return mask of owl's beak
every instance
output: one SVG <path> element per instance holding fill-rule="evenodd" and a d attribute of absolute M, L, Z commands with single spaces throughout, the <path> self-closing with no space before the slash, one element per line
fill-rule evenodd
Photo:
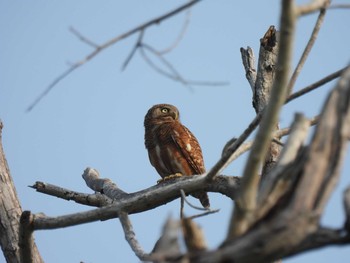
<path fill-rule="evenodd" d="M 178 120 L 178 116 L 179 117 L 177 113 L 178 112 L 173 112 L 173 116 L 174 120 Z"/>

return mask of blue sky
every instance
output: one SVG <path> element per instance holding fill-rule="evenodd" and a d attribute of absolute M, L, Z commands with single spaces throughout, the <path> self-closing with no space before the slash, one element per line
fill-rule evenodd
<path fill-rule="evenodd" d="M 137 52 L 125 71 L 121 71 L 121 66 L 136 42 L 136 35 L 117 43 L 61 82 L 29 114 L 24 111 L 52 80 L 65 70 L 69 64 L 85 57 L 92 49 L 69 32 L 70 25 L 99 44 L 180 5 L 181 1 L 102 1 L 10 1 L 0 0 L 0 53 L 0 117 L 4 123 L 3 140 L 6 155 L 23 209 L 55 216 L 92 209 L 38 193 L 27 187 L 37 181 L 42 181 L 78 191 L 90 193 L 80 175 L 87 166 L 96 168 L 102 176 L 110 178 L 127 193 L 153 186 L 160 177 L 149 163 L 143 140 L 144 136 L 143 119 L 149 107 L 158 103 L 172 103 L 180 109 L 182 121 L 194 133 L 201 144 L 207 169 L 214 165 L 219 158 L 223 147 L 230 138 L 240 135 L 255 114 L 251 104 L 251 91 L 242 66 L 239 47 L 251 46 L 258 55 L 259 40 L 270 25 L 278 26 L 280 1 L 204 1 L 193 8 L 187 32 L 180 44 L 166 56 L 185 79 L 204 81 L 228 81 L 228 86 L 200 86 L 189 88 L 168 79 L 152 70 Z M 117 219 L 62 229 L 35 232 L 35 239 L 45 262 L 134 262 L 138 261 L 124 239 L 124 234 Z M 295 87 L 299 89 L 345 66 L 349 61 L 350 36 L 347 32 L 350 21 L 349 10 L 329 10 L 317 41 Z M 131 217 L 137 237 L 146 251 L 150 251 L 158 238 L 163 224 L 169 215 L 178 218 L 180 201 L 176 200 L 164 206 Z M 232 208 L 232 202 L 219 194 L 210 193 L 212 208 L 220 208 L 220 212 L 197 220 L 204 230 L 209 245 L 213 248 L 223 240 Z M 304 112 L 307 117 L 317 115 L 333 82 L 285 107 L 280 120 L 282 128 L 288 126 L 295 112 Z M 144 41 L 157 49 L 163 49 L 173 44 L 186 16 L 182 13 L 165 22 L 146 30 Z M 341 179 L 328 205 L 322 221 L 327 226 L 340 227 L 344 220 L 341 200 L 343 190 L 350 182 L 345 176 L 350 172 L 349 157 L 346 157 Z M 350 256 L 350 249 L 333 247 L 287 259 L 283 262 L 345 262 Z M 293 65 L 297 63 L 318 15 L 309 15 L 298 20 Z M 227 175 L 240 175 L 244 166 L 245 155 L 224 170 Z M 187 207 L 187 214 L 198 213 Z"/>

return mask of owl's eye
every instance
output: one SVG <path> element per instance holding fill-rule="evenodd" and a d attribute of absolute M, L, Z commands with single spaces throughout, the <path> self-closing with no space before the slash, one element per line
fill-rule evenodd
<path fill-rule="evenodd" d="M 167 108 L 162 108 L 161 111 L 163 113 L 168 113 L 169 111 L 169 109 Z"/>

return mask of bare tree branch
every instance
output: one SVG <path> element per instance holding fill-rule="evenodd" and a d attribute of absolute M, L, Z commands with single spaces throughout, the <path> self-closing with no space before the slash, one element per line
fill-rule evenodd
<path fill-rule="evenodd" d="M 125 70 L 127 66 L 136 52 L 138 48 L 142 45 L 142 41 L 144 34 L 145 30 L 141 30 L 139 34 L 139 36 L 131 52 L 128 56 L 123 64 L 122 69 L 123 70 Z"/>
<path fill-rule="evenodd" d="M 34 214 L 33 225 L 34 230 L 55 229 L 67 227 L 87 223 L 98 221 L 102 221 L 114 218 L 118 218 L 118 214 L 120 211 L 120 205 L 111 205 L 108 206 L 92 210 L 70 214 L 54 217 L 50 217 L 43 214 Z"/>
<path fill-rule="evenodd" d="M 181 197 L 184 202 L 192 208 L 198 210 L 205 211 L 209 210 L 207 208 L 203 208 L 203 207 L 196 206 L 192 204 L 187 200 L 185 192 L 181 189 L 180 188 Z"/>
<path fill-rule="evenodd" d="M 350 4 L 333 4 L 329 6 L 328 9 L 346 9 L 350 8 Z"/>
<path fill-rule="evenodd" d="M 278 33 L 274 26 L 270 26 L 264 35 L 260 40 L 260 45 L 257 74 L 255 85 L 253 91 L 253 106 L 257 114 L 265 109 L 267 105 L 270 98 L 271 90 L 274 82 L 278 50 L 279 50 L 278 39 Z"/>
<path fill-rule="evenodd" d="M 212 167 L 207 176 L 208 180 L 210 180 L 220 173 L 235 159 L 241 154 L 239 153 L 235 154 L 237 150 L 242 144 L 250 135 L 255 129 L 259 124 L 263 114 L 263 110 L 262 112 L 258 113 L 248 126 L 240 136 L 239 138 L 233 138 L 235 143 L 229 145 L 231 146 L 223 148 L 225 149 L 224 153 L 215 165 Z M 312 91 L 321 86 L 339 77 L 348 67 L 348 66 L 340 70 L 335 72 L 316 82 L 294 93 L 289 96 L 285 103 L 286 104 L 295 99 L 307 93 Z M 274 136 L 279 137 L 279 135 L 277 134 Z M 245 144 L 244 148 L 248 146 Z M 245 151 L 241 148 L 244 153 Z"/>
<path fill-rule="evenodd" d="M 21 262 L 32 263 L 34 262 L 34 254 L 33 247 L 34 249 L 33 230 L 33 216 L 30 211 L 24 211 L 21 216 L 20 220 L 19 235 L 19 243 Z"/>
<path fill-rule="evenodd" d="M 46 96 L 58 83 L 69 75 L 78 68 L 88 62 L 102 51 L 105 50 L 112 45 L 132 35 L 149 27 L 153 25 L 157 25 L 161 22 L 165 20 L 194 5 L 200 2 L 202 0 L 194 0 L 189 2 L 173 10 L 153 19 L 130 30 L 120 35 L 109 40 L 103 44 L 97 46 L 94 51 L 89 54 L 83 59 L 73 64 L 70 68 L 65 71 L 60 75 L 41 93 L 27 109 L 27 112 L 31 111 L 39 102 L 42 98 Z M 78 34 L 79 39 L 83 40 L 86 44 L 85 38 Z"/>
<path fill-rule="evenodd" d="M 81 41 L 92 47 L 96 49 L 98 49 L 101 47 L 95 43 L 91 40 L 82 35 L 79 31 L 72 27 L 70 27 L 70 31 Z"/>
<path fill-rule="evenodd" d="M 207 180 L 209 181 L 216 177 L 222 170 L 228 166 L 229 162 L 231 156 L 249 136 L 255 129 L 258 125 L 262 116 L 263 111 L 261 113 L 256 115 L 256 116 L 251 122 L 248 126 L 238 138 L 234 138 L 235 140 L 233 144 L 229 147 L 227 149 L 224 154 L 218 161 L 210 170 L 207 175 Z"/>
<path fill-rule="evenodd" d="M 190 22 L 191 13 L 191 9 L 190 8 L 186 11 L 185 18 L 185 19 L 180 32 L 174 42 L 168 47 L 162 50 L 158 51 L 159 54 L 163 55 L 170 52 L 177 47 L 183 38 L 186 32 Z"/>
<path fill-rule="evenodd" d="M 58 83 L 69 75 L 79 67 L 84 64 L 85 64 L 86 61 L 84 61 L 80 64 L 76 63 L 66 70 L 56 78 L 54 80 L 36 99 L 30 104 L 26 110 L 26 112 L 30 112 L 41 100 L 43 98 L 55 87 Z"/>
<path fill-rule="evenodd" d="M 210 191 L 214 190 L 232 198 L 234 198 L 236 192 L 239 185 L 239 178 L 235 177 L 222 176 L 218 176 L 210 183 L 206 182 L 205 175 L 196 175 L 188 177 L 181 177 L 169 182 L 154 186 L 144 190 L 129 194 L 125 193 L 121 194 L 121 190 L 117 188 L 115 184 L 111 183 L 109 179 L 99 179 L 95 169 L 87 168 L 84 172 L 84 178 L 87 182 L 88 186 L 92 186 L 94 190 L 98 189 L 110 198 L 117 200 L 111 205 L 102 207 L 98 209 L 56 217 L 41 216 L 39 217 L 35 216 L 33 225 L 35 230 L 42 229 L 52 229 L 66 227 L 101 220 L 107 220 L 113 218 L 117 218 L 120 211 L 124 211 L 130 214 L 149 210 L 172 201 L 180 196 L 180 188 L 189 193 L 202 189 L 206 191 Z"/>
<path fill-rule="evenodd" d="M 312 91 L 321 86 L 341 76 L 341 75 L 349 66 L 347 66 L 331 74 L 312 84 L 292 94 L 287 98 L 286 103 L 287 103 L 307 93 Z"/>
<path fill-rule="evenodd" d="M 99 193 L 95 194 L 91 194 L 81 193 L 64 188 L 50 184 L 49 184 L 37 181 L 34 185 L 29 187 L 34 188 L 38 192 L 57 197 L 66 200 L 72 200 L 76 202 L 77 203 L 90 206 L 100 207 L 112 204 L 113 200 L 109 198 L 105 195 Z"/>
<path fill-rule="evenodd" d="M 224 243 L 216 250 L 205 252 L 196 257 L 196 262 L 235 262 L 254 263 L 258 257 L 260 262 L 270 262 L 279 258 L 293 255 L 302 251 L 331 244 L 341 244 L 350 243 L 350 236 L 348 232 L 319 228 L 321 214 L 325 206 L 325 199 L 329 198 L 329 193 L 335 186 L 335 182 L 339 175 L 339 170 L 348 141 L 350 130 L 350 68 L 342 76 L 337 85 L 330 94 L 324 106 L 319 123 L 309 146 L 302 149 L 299 153 L 292 166 L 286 166 L 282 176 L 290 178 L 294 181 L 269 213 L 251 227 L 245 234 Z"/>
<path fill-rule="evenodd" d="M 280 46 L 285 47 L 278 52 L 277 65 L 275 80 L 272 90 L 269 103 L 263 116 L 262 122 L 258 131 L 245 167 L 242 179 L 242 185 L 239 192 L 239 196 L 236 200 L 235 207 L 232 217 L 227 238 L 231 239 L 243 233 L 248 229 L 251 219 L 250 217 L 256 206 L 257 190 L 259 182 L 259 175 L 258 171 L 266 154 L 271 139 L 273 129 L 276 125 L 280 110 L 285 101 L 287 93 L 287 85 L 289 74 L 292 51 L 294 29 L 296 20 L 294 13 L 294 1 L 284 0 L 282 4 L 280 40 Z"/>
<path fill-rule="evenodd" d="M 284 256 L 288 256 L 318 246 L 323 246 L 331 242 L 344 243 L 349 243 L 349 237 L 336 232 L 325 229 L 318 230 L 319 219 L 325 204 L 324 198 L 329 197 L 330 188 L 334 188 L 334 178 L 337 178 L 346 143 L 349 137 L 350 125 L 350 105 L 349 101 L 350 93 L 350 70 L 346 70 L 336 88 L 331 93 L 321 116 L 321 122 L 316 130 L 310 146 L 301 152 L 295 161 L 296 165 L 291 169 L 286 167 L 284 175 L 293 178 L 295 183 L 289 185 L 289 196 L 281 197 L 282 204 L 276 203 L 276 210 L 271 210 L 274 216 L 266 216 L 250 231 L 236 239 L 225 243 L 218 250 L 204 252 L 195 256 L 195 262 L 214 262 L 235 260 L 235 262 L 254 262 L 257 257 L 263 261 L 270 261 Z M 121 211 L 131 210 L 130 202 L 143 203 L 134 197 L 126 201 L 121 200 L 115 205 L 81 213 L 74 214 L 87 222 L 95 216 L 95 220 L 103 220 L 118 217 Z M 65 219 L 65 225 L 61 224 L 61 227 L 76 224 L 77 220 L 70 215 L 62 217 L 52 218 L 34 216 L 33 229 L 50 229 L 57 226 L 58 219 Z M 103 179 L 99 179 L 97 173 L 92 170 L 92 176 L 98 181 L 90 184 L 102 191 L 116 186 Z M 186 187 L 187 183 L 197 178 L 205 182 L 205 175 L 183 178 L 179 178 L 177 183 L 188 181 L 176 190 L 183 189 L 187 191 Z M 147 204 L 140 204 L 146 206 L 153 201 L 146 195 L 137 194 Z M 315 175 L 321 182 L 311 187 L 305 184 L 315 184 L 314 180 L 307 179 Z M 313 201 L 305 199 L 304 192 L 307 186 L 307 194 L 311 194 Z M 316 243 L 302 242 L 310 238 L 318 238 Z M 162 190 L 169 191 L 170 184 L 162 184 Z M 321 170 L 315 170 L 315 166 L 321 166 L 325 164 L 329 166 Z M 162 196 L 162 192 L 152 192 L 158 198 Z M 314 169 L 315 173 L 310 174 L 310 168 Z M 268 238 L 269 242 L 260 242 Z M 322 160 L 326 155 L 328 161 Z M 325 156 L 319 156 L 320 151 Z M 288 240 L 288 242 L 281 242 L 281 240 Z M 290 147 L 288 142 L 286 147 Z M 304 188 L 303 192 L 299 189 Z"/>
<path fill-rule="evenodd" d="M 323 23 L 326 12 L 326 10 L 330 2 L 330 1 L 322 8 L 321 8 L 320 12 L 313 30 L 309 40 L 298 63 L 290 79 L 288 86 L 289 94 L 291 93 L 295 83 L 301 71 L 310 52 L 317 38 L 320 29 Z"/>
<path fill-rule="evenodd" d="M 350 68 L 343 73 L 341 78 L 338 82 L 336 87 L 330 94 L 322 111 L 320 121 L 316 128 L 316 131 L 312 140 L 308 162 L 305 166 L 304 171 L 305 175 L 299 185 L 296 194 L 300 195 L 303 204 L 294 203 L 297 208 L 301 207 L 307 209 L 313 208 L 320 215 L 331 192 L 338 180 L 339 174 L 339 168 L 345 152 L 345 146 L 348 141 L 350 128 L 350 106 L 349 102 L 350 94 Z M 326 169 L 327 166 L 332 166 L 331 170 Z M 310 179 L 312 183 L 308 186 Z M 302 190 L 307 191 L 302 194 Z M 328 135 L 333 134 L 332 137 Z"/>
<path fill-rule="evenodd" d="M 257 75 L 255 65 L 255 59 L 253 51 L 254 50 L 249 47 L 246 48 L 248 49 L 240 48 L 240 50 L 242 58 L 243 65 L 246 73 L 246 77 L 249 83 L 253 93 L 254 93 L 255 88 L 256 76 Z"/>
<path fill-rule="evenodd" d="M 157 203 L 162 204 L 175 199 L 175 198 L 180 197 L 180 189 L 183 189 L 186 193 L 190 193 L 196 190 L 204 190 L 207 192 L 216 192 L 221 193 L 233 199 L 238 188 L 239 184 L 239 178 L 232 176 L 218 176 L 213 181 L 209 182 L 206 181 L 205 175 L 198 175 L 187 177 L 174 178 L 174 179 L 165 182 L 140 191 L 128 194 L 121 190 L 109 179 L 105 179 L 99 178 L 99 174 L 95 169 L 87 168 L 84 172 L 83 177 L 89 187 L 95 191 L 102 192 L 112 199 L 117 200 L 121 198 L 127 198 L 131 199 L 136 198 L 139 196 L 143 196 L 146 198 L 142 201 L 147 203 L 147 196 L 151 196 L 154 194 L 158 194 Z M 164 202 L 159 202 L 163 194 L 167 195 Z M 171 200 L 165 200 L 169 198 Z"/>
<path fill-rule="evenodd" d="M 152 192 L 156 188 L 162 186 L 155 186 L 144 190 L 129 194 L 125 193 L 121 195 L 112 195 L 114 187 L 112 183 L 110 186 L 110 191 L 106 189 L 109 187 L 102 188 L 101 191 L 104 192 L 103 189 L 107 190 L 106 192 L 111 194 L 108 195 L 114 196 L 112 199 L 105 194 L 89 194 L 76 192 L 69 189 L 64 188 L 50 184 L 42 182 L 37 182 L 32 188 L 36 189 L 38 192 L 53 196 L 67 200 L 72 200 L 78 203 L 86 205 L 91 206 L 101 207 L 110 205 L 114 203 L 120 198 L 130 198 L 137 195 L 142 194 L 147 194 L 147 192 Z M 204 183 L 203 189 L 207 192 L 215 192 L 220 193 L 232 199 L 234 199 L 238 188 L 240 179 L 240 177 L 219 175 L 210 183 Z M 93 178 L 90 180 L 104 181 L 110 179 L 103 179 Z M 168 183 L 176 185 L 176 180 Z M 87 173 L 92 173 L 96 170 L 92 169 Z M 115 191 L 118 192 L 120 189 Z M 187 180 L 185 177 L 185 181 Z M 37 188 L 35 187 L 40 186 Z"/>
<path fill-rule="evenodd" d="M 149 65 L 151 67 L 156 71 L 166 77 L 179 82 L 187 87 L 191 88 L 191 83 L 183 78 L 180 74 L 175 68 L 174 66 L 155 50 L 150 46 L 146 44 L 142 44 L 141 48 L 140 49 L 141 54 L 144 59 Z M 168 68 L 171 73 L 169 73 L 165 71 L 156 65 L 147 55 L 145 51 L 146 50 L 150 52 L 158 58 L 162 63 L 164 65 Z"/>
<path fill-rule="evenodd" d="M 293 232 L 289 232 L 289 236 L 286 234 L 282 235 L 280 234 L 286 230 L 278 226 L 271 225 L 270 233 L 276 233 L 279 237 L 278 241 L 281 245 L 280 251 L 274 253 L 276 256 L 266 253 L 261 252 L 270 250 L 270 246 L 269 242 L 264 242 L 265 238 L 269 238 L 272 236 L 264 233 L 264 229 L 260 228 L 259 231 L 255 231 L 245 236 L 233 243 L 223 246 L 216 250 L 201 254 L 194 262 L 198 263 L 225 262 L 246 263 L 254 263 L 258 257 L 260 262 L 271 262 L 282 257 L 286 258 L 303 252 L 318 248 L 324 247 L 328 245 L 346 245 L 350 244 L 350 235 L 340 230 L 334 230 L 326 228 L 320 228 L 316 231 L 308 236 L 305 240 L 300 243 L 295 245 L 295 247 L 282 247 L 282 243 L 281 240 L 286 240 L 291 236 L 293 236 Z M 295 221 L 293 223 L 295 224 L 300 223 Z M 281 239 L 282 236 L 285 239 Z"/>
<path fill-rule="evenodd" d="M 264 110 L 267 106 L 270 99 L 271 92 L 275 78 L 275 74 L 277 61 L 277 56 L 279 48 L 279 34 L 274 26 L 270 26 L 268 30 L 260 40 L 260 45 L 258 65 L 257 78 L 253 95 L 253 106 L 256 112 L 259 113 Z M 279 141 L 280 138 L 276 137 L 273 137 L 265 156 L 261 174 L 263 179 L 275 165 L 278 159 L 281 150 L 281 146 L 273 141 Z M 278 121 L 277 121 L 273 130 L 278 130 L 279 128 Z"/>
<path fill-rule="evenodd" d="M 140 49 L 141 54 L 144 59 L 149 65 L 151 67 L 157 72 L 161 74 L 166 77 L 178 82 L 179 82 L 187 87 L 191 88 L 192 85 L 203 86 L 224 86 L 229 84 L 228 82 L 212 81 L 202 81 L 188 80 L 182 77 L 182 76 L 168 60 L 164 58 L 165 57 L 161 54 L 159 52 L 149 45 L 142 43 L 144 44 L 141 44 L 139 51 Z M 162 64 L 170 71 L 170 73 L 164 70 L 155 64 L 149 57 L 146 53 L 145 50 L 149 51 L 152 54 L 157 57 Z"/>
<path fill-rule="evenodd" d="M 84 170 L 84 172 L 82 176 L 86 183 L 88 187 L 97 192 L 103 193 L 104 194 L 108 197 L 113 200 L 117 200 L 127 196 L 128 194 L 126 193 L 122 190 L 113 182 L 110 179 L 106 178 L 99 178 L 99 174 L 97 170 L 89 167 Z"/>
<path fill-rule="evenodd" d="M 330 1 L 331 0 L 311 0 L 310 3 L 298 6 L 295 11 L 296 11 L 296 15 L 299 16 L 310 14 L 318 11 L 323 8 L 324 8 L 329 5 Z"/>
<path fill-rule="evenodd" d="M 317 230 L 317 231 L 309 236 L 293 251 L 291 251 L 289 255 L 294 255 L 300 253 L 304 251 L 310 251 L 310 250 L 319 248 L 324 247 L 328 245 L 345 245 L 350 244 L 350 237 L 349 233 L 343 233 L 345 232 L 341 229 L 332 229 L 321 227 Z"/>
<path fill-rule="evenodd" d="M 145 252 L 142 248 L 137 239 L 130 220 L 128 215 L 126 212 L 120 211 L 119 214 L 119 219 L 121 223 L 123 230 L 124 230 L 125 238 L 129 244 L 131 248 L 135 254 L 140 260 L 147 261 L 151 259 L 151 255 Z"/>
<path fill-rule="evenodd" d="M 19 232 L 22 210 L 10 172 L 5 155 L 2 143 L 2 134 L 3 124 L 0 120 L 0 244 L 5 260 L 10 263 L 21 263 L 21 253 L 28 253 L 33 256 L 30 258 L 36 263 L 43 263 L 41 256 L 34 242 L 32 242 L 30 231 L 24 231 L 22 237 Z M 23 252 L 20 246 L 25 247 Z"/>

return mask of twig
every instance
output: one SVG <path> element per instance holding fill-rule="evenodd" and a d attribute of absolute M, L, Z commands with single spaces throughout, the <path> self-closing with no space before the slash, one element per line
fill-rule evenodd
<path fill-rule="evenodd" d="M 232 146 L 228 147 L 226 152 L 211 169 L 208 173 L 206 177 L 207 180 L 210 181 L 220 173 L 228 166 L 231 155 L 235 153 L 235 152 L 240 146 L 249 136 L 255 129 L 258 125 L 262 116 L 262 112 L 258 113 L 248 126 L 243 132 L 235 141 Z"/>
<path fill-rule="evenodd" d="M 55 87 L 58 83 L 75 70 L 86 62 L 88 60 L 84 61 L 84 60 L 80 62 L 78 62 L 76 63 L 69 68 L 56 78 L 33 102 L 34 103 L 30 104 L 26 110 L 26 112 L 30 112 L 41 100 L 43 98 L 51 91 L 53 87 Z"/>
<path fill-rule="evenodd" d="M 205 216 L 211 214 L 216 213 L 220 211 L 220 209 L 213 209 L 215 210 L 210 210 L 203 213 L 187 217 L 189 219 L 193 219 Z"/>
<path fill-rule="evenodd" d="M 184 207 L 185 197 L 184 199 L 183 195 L 181 195 L 180 202 L 180 217 L 181 219 L 184 218 Z M 179 191 L 183 191 L 182 189 Z"/>
<path fill-rule="evenodd" d="M 146 261 L 151 259 L 151 255 L 145 252 L 142 248 L 137 239 L 130 220 L 128 215 L 126 212 L 120 211 L 119 214 L 119 219 L 123 229 L 124 230 L 125 238 L 129 244 L 131 248 L 139 259 L 143 261 Z"/>
<path fill-rule="evenodd" d="M 183 78 L 170 62 L 167 61 L 162 55 L 158 54 L 156 50 L 155 50 L 150 46 L 146 44 L 142 44 L 142 45 L 140 49 L 141 54 L 145 60 L 154 70 L 163 75 L 175 81 L 177 81 L 190 88 L 191 88 L 190 84 Z M 157 57 L 171 72 L 172 73 L 169 73 L 163 70 L 154 64 L 150 58 L 146 54 L 145 50 L 147 50 Z"/>
<path fill-rule="evenodd" d="M 185 202 L 191 207 L 197 210 L 205 211 L 209 211 L 207 210 L 209 209 L 201 207 L 197 206 L 196 206 L 192 204 L 187 200 L 185 192 L 181 189 L 180 188 L 181 198 L 183 201 L 184 199 L 184 203 Z"/>
<path fill-rule="evenodd" d="M 191 13 L 191 9 L 189 8 L 186 13 L 186 16 L 183 25 L 179 34 L 176 39 L 173 43 L 173 44 L 169 46 L 169 47 L 159 51 L 157 52 L 161 55 L 163 55 L 170 52 L 175 48 L 176 48 L 183 38 L 186 32 L 190 21 Z"/>
<path fill-rule="evenodd" d="M 95 49 L 99 49 L 100 47 L 100 46 L 96 44 L 92 41 L 81 34 L 79 31 L 72 27 L 69 28 L 69 29 L 77 38 L 88 45 L 95 48 Z"/>
<path fill-rule="evenodd" d="M 321 8 L 320 12 L 313 30 L 309 40 L 298 63 L 292 75 L 288 85 L 289 94 L 291 93 L 295 83 L 301 71 L 310 52 L 317 38 L 320 29 L 325 17 L 327 6 L 328 6 L 330 2 L 323 7 L 325 8 Z"/>
<path fill-rule="evenodd" d="M 26 110 L 28 112 L 32 110 L 45 95 L 47 95 L 52 89 L 54 87 L 62 80 L 75 70 L 93 58 L 97 55 L 102 51 L 106 49 L 110 46 L 144 29 L 153 25 L 156 25 L 165 20 L 192 6 L 200 2 L 202 0 L 194 0 L 188 2 L 173 10 L 153 19 L 130 30 L 118 36 L 113 38 L 101 45 L 83 59 L 73 64 L 70 68 L 65 71 L 54 80 L 35 100 Z"/>
<path fill-rule="evenodd" d="M 123 70 L 125 70 L 127 66 L 136 52 L 139 47 L 141 46 L 143 37 L 144 35 L 144 31 L 146 30 L 141 30 L 139 34 L 139 36 L 136 43 L 133 48 L 131 52 L 128 56 L 123 64 L 122 69 Z"/>
<path fill-rule="evenodd" d="M 142 56 L 144 59 L 149 65 L 151 67 L 157 72 L 175 81 L 177 81 L 188 87 L 192 89 L 191 85 L 204 86 L 222 86 L 230 84 L 227 82 L 202 81 L 199 81 L 187 80 L 181 76 L 181 75 L 169 61 L 167 60 L 152 47 L 148 45 L 143 43 L 140 47 L 140 51 Z M 167 68 L 168 68 L 171 73 L 168 72 L 162 69 L 155 64 L 148 56 L 145 51 L 146 50 L 148 51 L 158 58 L 161 63 Z"/>
<path fill-rule="evenodd" d="M 335 72 L 310 85 L 292 94 L 287 98 L 286 103 L 287 103 L 319 87 L 341 76 L 343 73 L 349 66 L 347 66 L 342 69 Z"/>

